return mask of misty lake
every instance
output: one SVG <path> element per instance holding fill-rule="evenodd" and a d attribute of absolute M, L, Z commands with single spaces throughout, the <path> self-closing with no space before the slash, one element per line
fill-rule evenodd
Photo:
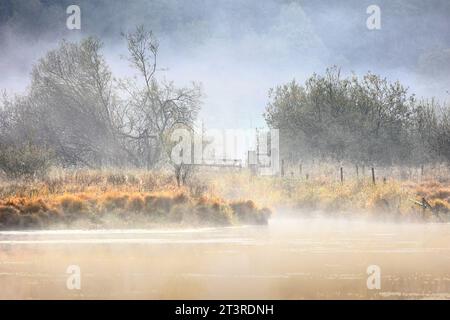
<path fill-rule="evenodd" d="M 82 230 L 10 231 L 0 232 L 0 299 L 96 298 L 113 299 L 356 299 L 362 298 L 385 299 L 450 298 L 450 224 L 381 223 L 323 218 L 299 219 L 271 219 L 267 226 L 164 230 Z M 81 271 L 81 290 L 69 290 L 66 285 L 69 275 L 65 272 L 70 265 L 79 266 Z M 367 268 L 372 265 L 379 266 L 381 273 L 381 289 L 369 290 L 367 286 Z"/>

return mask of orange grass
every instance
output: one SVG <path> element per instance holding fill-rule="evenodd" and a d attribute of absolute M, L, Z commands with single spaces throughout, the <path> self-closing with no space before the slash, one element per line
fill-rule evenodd
<path fill-rule="evenodd" d="M 229 202 L 205 192 L 198 194 L 198 190 L 191 191 L 192 185 L 179 188 L 169 174 L 157 174 L 146 172 L 116 173 L 89 171 L 62 171 L 43 180 L 33 182 L 3 181 L 0 185 L 0 229 L 37 228 L 59 225 L 66 227 L 83 222 L 86 227 L 95 227 L 113 224 L 115 226 L 129 225 L 131 226 L 153 224 L 229 225 L 240 223 L 265 224 L 271 212 L 267 209 L 259 209 L 255 206 L 242 212 L 235 206 L 235 202 Z M 254 218 L 246 218 L 250 214 Z"/>
<path fill-rule="evenodd" d="M 370 178 L 347 177 L 343 184 L 331 174 L 331 169 L 324 174 L 316 174 L 307 180 L 301 177 L 278 177 L 252 176 L 247 172 L 200 172 L 185 186 L 179 188 L 170 172 L 88 170 L 66 170 L 58 169 L 51 172 L 45 179 L 33 181 L 12 181 L 0 178 L 0 229 L 46 227 L 54 225 L 70 226 L 83 220 L 89 228 L 105 225 L 122 225 L 160 224 L 229 225 L 238 223 L 253 224 L 266 223 L 271 211 L 262 207 L 266 207 L 292 211 L 298 214 L 317 211 L 333 214 L 347 215 L 352 214 L 373 217 L 389 217 L 397 219 L 416 220 L 436 219 L 436 211 L 441 220 L 450 220 L 450 180 L 442 177 L 404 180 L 392 178 L 380 179 L 373 185 Z M 437 211 L 424 210 L 411 200 L 421 201 L 422 197 L 426 199 Z"/>

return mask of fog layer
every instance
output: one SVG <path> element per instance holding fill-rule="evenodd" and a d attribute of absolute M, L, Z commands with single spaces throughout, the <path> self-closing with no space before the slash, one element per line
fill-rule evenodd
<path fill-rule="evenodd" d="M 99 37 L 105 44 L 104 53 L 116 76 L 127 75 L 131 72 L 126 61 L 120 58 L 125 47 L 120 34 L 142 24 L 153 30 L 161 42 L 160 57 L 160 74 L 181 84 L 192 80 L 202 82 L 206 98 L 200 118 L 210 127 L 247 128 L 265 124 L 262 116 L 267 100 L 267 91 L 272 87 L 295 78 L 302 81 L 313 72 L 322 73 L 328 65 L 342 66 L 344 73 L 364 73 L 369 70 L 395 80 L 399 79 L 420 96 L 435 96 L 442 100 L 448 99 L 450 63 L 449 2 L 438 0 L 424 2 L 416 0 L 376 1 L 381 11 L 381 30 L 369 30 L 366 25 L 368 7 L 373 1 L 348 0 L 331 3 L 327 1 L 285 1 L 281 0 L 257 1 L 157 0 L 109 1 L 3 0 L 0 4 L 0 88 L 13 92 L 24 90 L 27 85 L 32 64 L 50 48 L 54 48 L 61 39 L 76 39 L 91 35 Z M 66 7 L 75 3 L 81 7 L 81 30 L 67 30 L 66 25 Z"/>

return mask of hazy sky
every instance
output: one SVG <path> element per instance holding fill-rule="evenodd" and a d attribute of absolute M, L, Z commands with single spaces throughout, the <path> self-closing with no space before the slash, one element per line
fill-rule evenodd
<path fill-rule="evenodd" d="M 167 69 L 159 74 L 180 85 L 193 81 L 202 82 L 205 95 L 201 117 L 209 127 L 246 128 L 262 125 L 268 89 L 295 78 L 302 82 L 313 72 L 323 73 L 327 66 L 340 65 L 345 73 L 353 71 L 360 74 L 369 70 L 395 80 L 399 79 L 420 96 L 436 96 L 442 100 L 449 98 L 450 84 L 450 0 L 392 0 L 388 1 L 362 0 L 329 1 L 241 0 L 133 0 L 129 1 L 109 0 L 60 1 L 52 0 L 0 0 L 0 88 L 15 91 L 24 90 L 28 84 L 31 67 L 48 49 L 55 47 L 61 39 L 77 39 L 89 35 L 96 35 L 104 41 L 104 54 L 116 76 L 130 75 L 128 63 L 119 57 L 125 53 L 125 44 L 119 32 L 130 30 L 139 24 L 144 24 L 155 32 L 160 41 L 160 67 Z M 67 30 L 66 25 L 66 6 L 77 3 L 81 9 L 81 30 Z M 366 25 L 368 5 L 377 4 L 381 10 L 381 30 L 369 30 Z"/>

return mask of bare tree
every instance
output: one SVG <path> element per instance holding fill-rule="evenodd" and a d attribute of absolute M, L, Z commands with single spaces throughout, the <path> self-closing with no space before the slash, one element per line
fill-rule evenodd
<path fill-rule="evenodd" d="M 170 153 L 168 139 L 169 130 L 176 124 L 182 124 L 191 125 L 196 119 L 200 106 L 201 89 L 195 82 L 191 87 L 176 88 L 174 83 L 156 79 L 157 70 L 158 42 L 151 31 L 147 31 L 144 27 L 140 26 L 134 32 L 123 35 L 127 42 L 131 65 L 137 70 L 140 78 L 121 81 L 120 87 L 128 96 L 126 103 L 127 117 L 125 129 L 123 135 L 134 147 L 139 156 L 145 159 L 145 165 L 149 168 L 162 159 L 167 161 Z"/>

